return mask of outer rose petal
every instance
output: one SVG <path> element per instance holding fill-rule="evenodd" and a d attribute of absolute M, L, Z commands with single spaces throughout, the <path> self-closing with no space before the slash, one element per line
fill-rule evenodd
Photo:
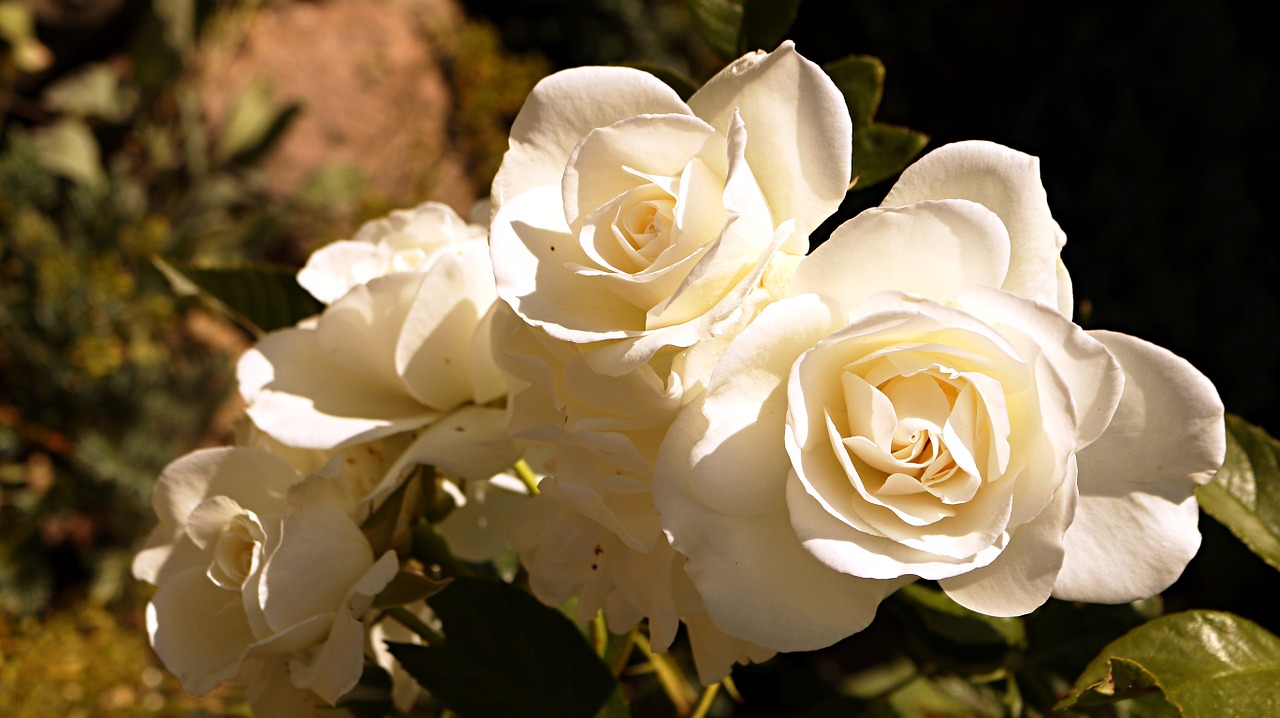
<path fill-rule="evenodd" d="M 236 675 L 246 650 L 253 642 L 254 638 L 243 612 L 239 593 L 218 587 L 205 576 L 204 568 L 198 565 L 168 579 L 160 586 L 147 609 L 147 623 L 152 645 L 168 669 L 177 676 L 188 693 L 202 696 Z"/>
<path fill-rule="evenodd" d="M 759 52 L 744 56 L 717 74 L 690 98 L 689 105 L 696 114 L 726 135 L 735 110 L 739 112 L 751 138 L 745 156 L 760 184 L 776 222 L 788 218 L 800 219 L 805 232 L 811 231 L 838 208 L 851 180 L 852 124 L 844 98 L 829 77 L 818 66 L 796 53 L 793 42 L 785 41 L 772 53 Z"/>
<path fill-rule="evenodd" d="M 243 355 L 237 365 L 237 377 L 242 395 L 249 404 L 247 411 L 254 423 L 278 440 L 292 446 L 321 449 L 334 449 L 417 428 L 433 421 L 440 414 L 415 400 L 399 385 L 373 380 L 324 360 L 317 330 L 289 329 L 271 333 Z M 361 336 L 350 336 L 348 342 L 362 342 Z"/>
<path fill-rule="evenodd" d="M 997 216 L 981 205 L 963 200 L 928 201 L 904 207 L 889 207 L 866 210 L 836 229 L 829 240 L 800 262 L 788 291 L 792 295 L 814 292 L 840 300 L 846 308 L 877 291 L 891 290 L 917 294 L 941 302 L 951 301 L 968 285 L 999 287 L 1005 278 L 1009 263 L 1009 234 Z"/>
<path fill-rule="evenodd" d="M 883 581 L 855 578 L 833 571 L 807 553 L 796 538 L 779 493 L 779 510 L 748 517 L 725 515 L 702 503 L 688 486 L 690 449 L 708 427 L 698 400 L 683 411 L 669 432 L 655 470 L 654 502 L 676 549 L 690 558 L 685 570 L 700 593 L 712 621 L 722 632 L 776 651 L 814 650 L 831 644 L 870 625 L 880 601 L 910 579 Z M 744 482 L 764 477 L 742 476 Z"/>
<path fill-rule="evenodd" d="M 1127 377 L 1124 392 L 1111 424 L 1099 439 L 1078 454 L 1080 499 L 1076 517 L 1065 537 L 1066 558 L 1052 595 L 1063 599 L 1107 603 L 1125 602 L 1157 594 L 1176 580 L 1200 545 L 1194 487 L 1207 482 L 1222 465 L 1225 454 L 1224 408 L 1214 386 L 1189 363 L 1164 349 L 1128 335 L 1095 330 L 1089 334 L 1106 345 L 1120 363 Z"/>
<path fill-rule="evenodd" d="M 1050 212 L 1040 176 L 1038 158 L 990 142 L 968 141 L 947 145 L 929 153 L 907 168 L 883 201 L 882 206 L 900 206 L 933 199 L 965 199 L 980 203 L 997 214 L 1007 227 L 1012 242 L 1008 275 L 1001 287 L 1015 294 L 1056 308 L 1067 317 L 1071 315 L 1071 295 L 1060 296 L 1058 253 L 1066 240 Z"/>
<path fill-rule="evenodd" d="M 509 200 L 535 187 L 552 186 L 558 189 L 570 154 L 589 131 L 635 115 L 650 113 L 693 114 L 672 89 L 650 74 L 634 69 L 618 67 L 582 67 L 563 71 L 545 78 L 537 84 L 514 121 L 510 137 L 510 146 L 492 186 L 490 195 L 494 214 Z"/>
<path fill-rule="evenodd" d="M 1003 552 L 989 565 L 939 582 L 940 587 L 956 602 L 972 610 L 991 616 L 1013 616 L 1027 614 L 1042 605 L 1049 597 L 1063 559 L 1063 533 L 1072 520 L 1076 506 L 1076 492 L 1072 481 L 1068 480 L 1055 494 L 1053 499 L 1041 514 L 1031 521 L 1016 528 Z"/>
<path fill-rule="evenodd" d="M 718 629 L 705 612 L 683 618 L 688 631 L 695 664 L 700 682 L 708 686 L 728 676 L 734 663 L 763 662 L 773 656 L 775 652 L 729 635 Z"/>

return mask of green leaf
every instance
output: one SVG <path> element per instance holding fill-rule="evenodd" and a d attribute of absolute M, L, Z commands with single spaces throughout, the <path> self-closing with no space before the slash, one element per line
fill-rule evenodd
<path fill-rule="evenodd" d="M 443 623 L 446 640 L 443 645 L 388 644 L 392 653 L 410 675 L 451 710 L 469 718 L 504 718 L 517 715 L 527 718 L 594 718 L 617 688 L 617 684 L 571 621 L 517 588 L 501 582 L 463 578 L 427 602 Z"/>
<path fill-rule="evenodd" d="M 122 87 L 119 76 L 106 63 L 89 64 L 83 69 L 52 84 L 42 93 L 42 101 L 52 109 L 81 117 L 92 117 L 114 122 L 123 122 L 137 103 L 137 93 Z"/>
<path fill-rule="evenodd" d="M 627 699 L 619 685 L 610 695 L 606 702 L 597 713 L 595 718 L 630 718 L 630 708 Z"/>
<path fill-rule="evenodd" d="M 967 645 L 981 644 L 986 645 L 996 644 L 1016 648 L 1025 648 L 1027 641 L 1023 621 L 1019 618 L 994 617 L 974 612 L 958 604 L 942 591 L 930 589 L 918 584 L 910 584 L 897 591 L 897 597 L 908 605 L 921 620 L 924 626 L 933 633 L 956 643 Z"/>
<path fill-rule="evenodd" d="M 297 284 L 294 270 L 280 267 L 262 266 L 231 268 L 205 268 L 170 263 L 153 256 L 152 261 L 168 280 L 178 294 L 199 296 L 235 319 L 252 333 L 259 334 L 290 326 L 323 310 L 323 305 Z"/>
<path fill-rule="evenodd" d="M 929 141 L 929 136 L 903 127 L 880 123 L 873 123 L 865 127 L 855 130 L 853 137 L 853 167 L 855 175 L 855 185 L 857 189 L 864 189 L 899 173 L 910 161 L 916 157 Z"/>
<path fill-rule="evenodd" d="M 299 110 L 299 105 L 291 105 L 282 109 L 277 109 L 270 86 L 265 80 L 255 79 L 246 86 L 234 103 L 216 144 L 216 155 L 225 160 L 250 161 L 264 153 L 282 134 Z"/>
<path fill-rule="evenodd" d="M 1055 707 L 1056 711 L 1110 703 L 1161 691 L 1166 700 L 1188 717 L 1251 716 L 1280 715 L 1280 639 L 1250 621 L 1227 613 L 1199 610 L 1169 615 L 1146 623 L 1107 646 L 1082 674 L 1068 695 Z"/>
<path fill-rule="evenodd" d="M 738 56 L 739 36 L 743 22 L 744 0 L 689 0 L 692 21 L 695 28 L 702 36 L 711 48 L 723 58 L 730 59 Z"/>
<path fill-rule="evenodd" d="M 1196 496 L 1201 507 L 1226 527 L 1252 551 L 1274 568 L 1280 569 L 1280 443 L 1260 428 L 1252 425 L 1237 415 L 1226 415 L 1227 447 L 1225 463 L 1210 483 L 1197 487 Z"/>
<path fill-rule="evenodd" d="M 55 123 L 33 130 L 31 137 L 38 161 L 46 170 L 89 188 L 101 188 L 107 181 L 101 163 L 98 143 L 88 126 L 82 120 L 65 118 Z"/>
<path fill-rule="evenodd" d="M 855 129 L 870 125 L 879 107 L 883 94 L 885 70 L 880 60 L 874 56 L 860 55 L 851 55 L 823 66 L 824 71 L 829 75 L 845 98 Z"/>
<path fill-rule="evenodd" d="M 738 49 L 738 55 L 755 50 L 773 51 L 786 36 L 796 17 L 801 0 L 743 0 Z"/>

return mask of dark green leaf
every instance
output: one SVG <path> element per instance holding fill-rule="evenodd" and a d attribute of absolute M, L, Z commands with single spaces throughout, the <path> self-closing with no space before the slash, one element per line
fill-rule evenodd
<path fill-rule="evenodd" d="M 467 718 L 521 716 L 529 718 L 594 718 L 618 685 L 570 620 L 518 589 L 500 582 L 463 578 L 427 601 L 444 625 L 445 645 L 388 644 L 393 655 L 423 687 L 452 710 Z"/>
<path fill-rule="evenodd" d="M 622 691 L 621 686 L 619 686 L 610 694 L 609 698 L 596 715 L 595 718 L 630 718 L 630 708 L 626 698 Z"/>
<path fill-rule="evenodd" d="M 755 50 L 773 51 L 786 36 L 795 20 L 801 0 L 744 0 L 742 6 L 741 27 L 737 54 L 742 54 Z"/>
<path fill-rule="evenodd" d="M 694 27 L 702 36 L 711 48 L 723 58 L 730 59 L 738 55 L 739 36 L 743 21 L 743 0 L 688 0 Z"/>
<path fill-rule="evenodd" d="M 1209 484 L 1197 487 L 1196 496 L 1202 508 L 1225 526 L 1251 550 L 1274 568 L 1280 569 L 1280 443 L 1261 429 L 1234 415 L 1228 415 L 1226 419 L 1227 433 L 1227 451 L 1224 465 Z"/>
<path fill-rule="evenodd" d="M 178 294 L 199 296 L 230 315 L 252 332 L 261 333 L 292 326 L 301 320 L 319 313 L 324 307 L 302 288 L 295 279 L 295 270 L 280 267 L 262 266 L 231 268 L 203 268 L 186 265 L 173 265 L 153 256 L 153 262 L 165 276 Z"/>
<path fill-rule="evenodd" d="M 861 128 L 871 124 L 882 98 L 885 73 L 884 66 L 877 57 L 863 55 L 851 55 L 826 65 L 822 68 L 831 78 L 845 98 L 855 129 Z"/>
<path fill-rule="evenodd" d="M 1079 677 L 1070 693 L 1055 708 L 1059 710 L 1109 703 L 1160 691 L 1166 699 L 1188 717 L 1251 716 L 1280 716 L 1280 639 L 1248 620 L 1224 612 L 1190 611 L 1159 618 L 1139 627 L 1107 646 Z"/>
<path fill-rule="evenodd" d="M 1010 647 L 1021 648 L 1026 646 L 1026 634 L 1021 618 L 994 617 L 974 612 L 961 606 L 941 591 L 930 589 L 918 584 L 911 584 L 899 590 L 896 596 L 908 605 L 930 631 L 951 641 L 962 644 L 998 644 Z"/>
<path fill-rule="evenodd" d="M 855 188 L 864 189 L 899 173 L 910 161 L 916 157 L 929 141 L 928 135 L 902 127 L 878 123 L 874 123 L 865 127 L 855 130 L 853 137 L 853 167 L 855 178 Z"/>
<path fill-rule="evenodd" d="M 694 81 L 680 73 L 668 67 L 648 62 L 627 62 L 623 65 L 641 70 L 653 75 L 673 89 L 682 99 L 687 101 L 697 89 Z"/>

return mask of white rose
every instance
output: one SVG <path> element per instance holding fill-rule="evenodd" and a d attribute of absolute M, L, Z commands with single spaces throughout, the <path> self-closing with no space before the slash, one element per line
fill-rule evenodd
<path fill-rule="evenodd" d="M 688 349 L 654 367 L 655 360 L 618 377 L 595 373 L 582 346 L 556 339 L 500 308 L 495 319 L 495 344 L 506 348 L 499 361 L 508 377 L 512 434 L 542 443 L 550 453 L 549 476 L 538 483 L 541 493 L 527 501 L 512 517 L 510 538 L 529 574 L 532 592 L 553 607 L 576 595 L 579 619 L 590 620 L 601 610 L 611 631 L 622 634 L 647 618 L 652 649 L 663 653 L 671 644 L 682 621 L 687 624 L 698 675 L 708 685 L 725 676 L 735 662 L 766 660 L 773 652 L 720 632 L 711 625 L 695 589 L 683 572 L 684 557 L 674 550 L 662 532 L 650 493 L 654 462 L 663 437 L 685 398 L 684 381 L 697 371 L 688 371 Z"/>
<path fill-rule="evenodd" d="M 389 274 L 354 287 L 319 316 L 294 328 L 269 333 L 240 359 L 236 374 L 252 422 L 278 441 L 294 447 L 334 451 L 400 434 L 425 430 L 408 452 L 419 463 L 485 464 L 458 472 L 466 478 L 488 478 L 519 455 L 506 438 L 503 410 L 482 406 L 505 394 L 505 386 L 491 355 L 489 318 L 496 296 L 486 242 L 478 239 L 452 244 L 437 254 L 427 271 Z M 414 453 L 425 441 L 437 450 L 432 454 Z"/>
<path fill-rule="evenodd" d="M 712 621 L 726 632 L 778 650 L 807 650 L 830 644 L 870 623 L 880 598 L 916 576 L 935 580 L 957 602 L 979 612 L 1004 616 L 1028 613 L 1052 596 L 1100 602 L 1125 602 L 1157 593 L 1174 581 L 1200 544 L 1193 488 L 1220 467 L 1224 453 L 1223 408 L 1211 383 L 1184 360 L 1138 339 L 1109 332 L 1085 332 L 1068 320 L 1069 282 L 1056 259 L 1062 236 L 1051 221 L 1033 159 L 988 143 L 964 143 L 927 156 L 908 172 L 886 201 L 911 202 L 867 211 L 841 227 L 797 269 L 788 298 L 770 306 L 732 342 L 713 375 L 704 399 L 685 410 L 669 434 L 655 473 L 654 500 L 675 547 L 690 558 L 686 570 L 702 595 Z"/>
<path fill-rule="evenodd" d="M 850 180 L 851 122 L 841 93 L 817 66 L 799 56 L 788 42 L 775 51 L 744 56 L 712 79 L 685 103 L 672 90 L 649 74 L 626 68 L 589 67 L 564 71 L 539 82 L 514 123 L 508 152 L 493 184 L 492 252 L 499 294 L 521 317 L 559 339 L 577 343 L 612 342 L 590 354 L 599 371 L 618 375 L 640 366 L 666 347 L 688 347 L 718 334 L 752 305 L 785 283 L 794 264 L 807 249 L 807 235 L 839 206 Z"/>
<path fill-rule="evenodd" d="M 386 217 L 363 224 L 352 239 L 333 242 L 313 252 L 297 276 L 298 282 L 322 303 L 331 304 L 355 287 L 387 274 L 426 271 L 437 258 L 466 242 L 485 239 L 485 227 L 468 224 L 446 205 L 434 202 L 426 202 L 412 209 L 396 210 Z"/>
<path fill-rule="evenodd" d="M 547 477 L 539 485 L 542 492 L 525 503 L 513 517 L 510 538 L 529 574 L 531 592 L 549 606 L 560 606 L 569 598 L 577 596 L 578 620 L 586 622 L 602 611 L 611 632 L 622 636 L 643 619 L 647 619 L 652 651 L 665 652 L 672 645 L 681 621 L 686 624 L 695 665 L 700 681 L 707 686 L 727 676 L 734 663 L 759 662 L 770 658 L 775 652 L 722 632 L 710 622 L 698 593 L 683 570 L 685 559 L 659 533 L 654 544 L 641 549 L 622 526 L 623 520 L 607 508 L 597 495 Z M 646 513 L 656 521 L 648 495 L 636 497 L 649 506 Z"/>
<path fill-rule="evenodd" d="M 393 578 L 400 567 L 394 551 L 377 558 L 352 516 L 356 505 L 342 480 L 316 475 L 305 479 L 281 459 L 251 447 L 200 450 L 172 462 L 161 475 L 152 500 L 160 522 L 134 562 L 134 576 L 158 586 L 147 612 L 148 631 L 155 651 L 191 694 L 204 695 L 224 681 L 238 677 L 251 683 L 251 693 L 266 702 L 287 701 L 302 707 L 308 702 L 296 693 L 313 694 L 331 705 L 357 683 L 363 669 L 364 629 L 360 620 L 376 596 Z"/>

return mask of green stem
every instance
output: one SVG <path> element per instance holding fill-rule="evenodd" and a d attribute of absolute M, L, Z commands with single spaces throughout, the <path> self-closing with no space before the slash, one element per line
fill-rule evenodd
<path fill-rule="evenodd" d="M 691 718 L 705 718 L 713 704 L 720 687 L 720 683 L 714 683 L 704 689 L 698 704 Z"/>
<path fill-rule="evenodd" d="M 611 673 L 616 678 L 620 676 L 626 667 L 635 646 L 635 633 L 640 629 L 636 628 L 626 634 L 624 642 L 610 666 Z"/>
<path fill-rule="evenodd" d="M 525 459 L 521 458 L 514 463 L 513 468 L 516 475 L 525 485 L 528 488 L 530 495 L 539 495 L 538 482 L 537 477 Z"/>
<path fill-rule="evenodd" d="M 405 627 L 417 634 L 429 645 L 439 646 L 444 644 L 444 637 L 415 615 L 403 607 L 386 608 L 385 613 Z"/>

